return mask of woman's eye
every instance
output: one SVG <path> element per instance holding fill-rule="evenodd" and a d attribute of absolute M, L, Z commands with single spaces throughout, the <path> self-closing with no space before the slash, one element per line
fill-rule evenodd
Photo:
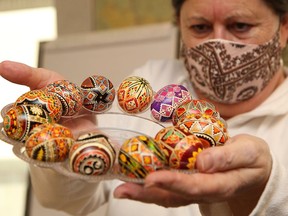
<path fill-rule="evenodd" d="M 206 33 L 210 31 L 211 31 L 212 27 L 210 25 L 204 24 L 198 24 L 196 25 L 192 25 L 190 28 L 196 33 L 201 34 Z"/>
<path fill-rule="evenodd" d="M 229 29 L 236 32 L 241 32 L 239 33 L 244 32 L 248 32 L 252 27 L 252 25 L 251 24 L 243 23 L 236 23 L 229 25 Z"/>

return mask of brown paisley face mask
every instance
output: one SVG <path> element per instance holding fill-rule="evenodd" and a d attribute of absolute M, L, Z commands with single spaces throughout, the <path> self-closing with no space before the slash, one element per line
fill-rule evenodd
<path fill-rule="evenodd" d="M 279 41 L 279 32 L 272 39 L 264 44 L 259 45 L 251 44 L 237 43 L 230 41 L 218 39 L 210 40 L 200 44 L 195 47 L 190 48 L 183 46 L 182 54 L 184 58 L 185 65 L 190 75 L 191 81 L 195 89 L 197 89 L 208 98 L 218 102 L 231 104 L 247 100 L 253 97 L 264 89 L 278 70 L 281 64 L 281 49 Z"/>

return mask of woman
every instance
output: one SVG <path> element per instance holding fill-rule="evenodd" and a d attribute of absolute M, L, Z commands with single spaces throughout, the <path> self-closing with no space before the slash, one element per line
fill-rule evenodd
<path fill-rule="evenodd" d="M 198 173 L 191 175 L 166 171 L 155 172 L 146 177 L 144 185 L 114 181 L 95 184 L 69 179 L 51 170 L 31 167 L 31 176 L 34 190 L 41 202 L 46 206 L 65 211 L 75 215 L 83 215 L 94 211 L 102 215 L 218 215 L 288 215 L 287 170 L 288 161 L 286 154 L 288 147 L 285 136 L 288 132 L 287 124 L 288 120 L 288 80 L 281 61 L 281 51 L 286 45 L 288 37 L 288 1 L 278 0 L 173 0 L 177 19 L 182 36 L 184 64 L 180 61 L 152 61 L 135 71 L 136 74 L 149 80 L 154 89 L 158 89 L 164 85 L 177 82 L 186 85 L 196 97 L 212 102 L 218 109 L 221 115 L 226 118 L 231 137 L 224 147 L 207 149 L 197 156 Z M 27 85 L 32 89 L 42 88 L 52 81 L 63 78 L 59 75 L 43 69 L 36 69 L 20 64 L 4 61 L 0 66 L 0 74 L 5 78 L 16 83 Z M 155 203 L 156 205 L 143 203 Z"/>

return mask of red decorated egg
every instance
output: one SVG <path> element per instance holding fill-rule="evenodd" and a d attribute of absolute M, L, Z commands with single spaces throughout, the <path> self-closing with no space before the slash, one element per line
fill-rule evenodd
<path fill-rule="evenodd" d="M 151 113 L 154 118 L 158 121 L 164 122 L 169 121 L 172 119 L 172 115 L 174 111 L 178 106 L 187 101 L 191 100 L 191 95 L 186 88 L 182 85 L 171 84 L 166 86 L 162 88 L 155 94 L 154 99 L 151 105 Z"/>
<path fill-rule="evenodd" d="M 118 159 L 119 164 L 120 168 L 120 173 L 128 177 L 133 178 L 137 178 L 142 179 L 146 177 L 150 173 L 164 168 L 166 164 L 166 158 L 164 154 L 161 150 L 156 141 L 152 138 L 142 135 L 144 136 L 136 136 L 129 139 L 124 142 L 120 149 Z"/>
<path fill-rule="evenodd" d="M 29 134 L 29 136 L 25 143 L 25 147 L 27 155 L 31 158 L 36 160 L 48 162 L 59 162 L 63 161 L 68 158 L 70 148 L 74 142 L 74 139 L 71 130 L 66 127 L 55 123 L 51 124 L 43 124 L 33 128 Z"/>
<path fill-rule="evenodd" d="M 110 141 L 107 136 L 102 134 L 96 133 L 89 133 L 82 135 L 78 138 L 76 142 L 72 147 L 70 151 L 69 157 L 69 161 L 70 167 L 73 172 L 78 173 L 85 175 L 101 175 L 105 174 L 110 171 L 113 167 L 115 162 L 116 156 L 116 152 Z"/>
<path fill-rule="evenodd" d="M 185 119 L 186 116 L 197 114 L 203 114 L 212 116 L 216 118 L 220 118 L 220 115 L 218 111 L 217 113 L 215 106 L 207 101 L 201 100 L 192 99 L 178 106 L 173 113 L 172 117 L 172 121 L 173 125 L 176 125 L 184 119 Z"/>
<path fill-rule="evenodd" d="M 170 168 L 175 169 L 186 169 L 193 170 L 195 167 L 196 158 L 199 152 L 203 151 L 203 146 L 201 140 L 196 136 L 190 133 L 186 133 L 179 128 L 174 126 L 170 126 L 161 130 L 156 134 L 155 139 L 159 144 L 166 157 Z"/>
<path fill-rule="evenodd" d="M 216 118 L 212 116 L 203 114 L 196 113 L 198 114 L 191 114 L 186 116 L 178 125 L 179 128 L 186 133 L 190 132 L 191 133 L 195 134 L 202 142 L 204 147 L 205 148 L 224 145 L 228 138 L 227 125 L 226 127 L 225 121 L 221 118 Z"/>
<path fill-rule="evenodd" d="M 105 77 L 103 76 L 97 75 L 93 75 L 84 80 L 81 85 L 81 89 L 83 94 L 84 99 L 83 102 L 83 107 L 90 111 L 101 113 L 107 111 L 112 105 L 115 98 L 115 90 L 113 85 L 111 81 Z"/>
<path fill-rule="evenodd" d="M 35 127 L 41 124 L 54 122 L 54 121 L 51 117 L 46 110 L 45 110 L 40 106 L 31 104 L 28 104 L 24 105 L 14 106 L 8 110 L 6 114 L 3 118 L 3 122 L 4 130 L 8 137 L 15 140 L 23 142 L 24 141 L 25 141 L 30 131 Z"/>
<path fill-rule="evenodd" d="M 153 96 L 153 91 L 148 81 L 143 78 L 135 76 L 131 76 L 123 80 L 119 87 L 117 92 L 118 102 L 123 111 L 129 113 L 139 113 L 145 111 L 149 106 L 152 100 Z"/>
<path fill-rule="evenodd" d="M 63 109 L 62 116 L 72 116 L 76 114 L 81 110 L 83 102 L 83 95 L 80 87 L 74 83 L 71 82 L 67 80 L 58 80 L 46 86 L 46 90 L 49 92 L 54 93 L 60 100 L 62 104 Z"/>
<path fill-rule="evenodd" d="M 33 90 L 25 93 L 18 98 L 14 104 L 14 106 L 21 105 L 30 104 L 34 104 L 40 106 L 49 113 L 52 118 L 57 122 L 61 117 L 62 111 L 62 106 L 61 102 L 55 95 L 44 90 Z"/>

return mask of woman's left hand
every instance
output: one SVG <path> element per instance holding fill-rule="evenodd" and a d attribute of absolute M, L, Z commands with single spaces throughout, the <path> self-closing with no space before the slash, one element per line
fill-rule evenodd
<path fill-rule="evenodd" d="M 249 214 L 256 205 L 264 189 L 269 178 L 272 166 L 272 160 L 267 143 L 261 139 L 250 135 L 238 135 L 228 140 L 224 146 L 206 149 L 199 154 L 197 158 L 197 169 L 199 172 L 192 174 L 185 174 L 180 172 L 162 171 L 153 172 L 146 177 L 144 185 L 129 183 L 125 183 L 119 186 L 114 192 L 115 198 L 124 198 L 141 201 L 147 203 L 154 203 L 166 207 L 175 207 L 187 205 L 194 203 L 209 203 L 227 201 L 233 212 Z"/>

